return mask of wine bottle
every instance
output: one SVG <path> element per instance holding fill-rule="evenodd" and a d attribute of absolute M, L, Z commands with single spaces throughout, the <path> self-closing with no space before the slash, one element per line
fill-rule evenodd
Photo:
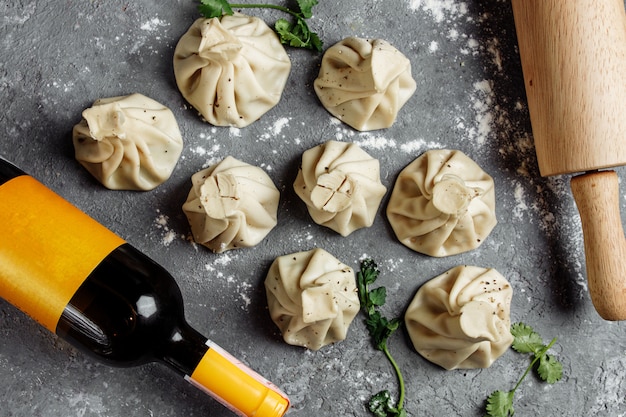
<path fill-rule="evenodd" d="M 0 296 L 48 329 L 86 353 L 110 365 L 126 367 L 152 362 L 163 362 L 191 383 L 209 394 L 240 416 L 275 417 L 284 415 L 290 405 L 286 395 L 271 383 L 244 365 L 191 327 L 185 320 L 182 295 L 173 277 L 162 267 L 118 236 L 0 156 Z"/>

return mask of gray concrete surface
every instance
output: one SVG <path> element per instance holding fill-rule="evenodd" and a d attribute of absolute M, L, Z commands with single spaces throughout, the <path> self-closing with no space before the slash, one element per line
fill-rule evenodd
<path fill-rule="evenodd" d="M 512 319 L 530 324 L 546 339 L 559 337 L 552 351 L 564 364 L 564 379 L 551 387 L 529 376 L 516 395 L 516 415 L 626 416 L 626 357 L 625 324 L 603 321 L 591 306 L 586 285 L 579 217 L 569 191 L 569 177 L 541 178 L 537 170 L 509 1 L 404 0 L 322 1 L 310 23 L 328 47 L 348 35 L 387 39 L 410 58 L 418 88 L 392 128 L 363 134 L 334 121 L 319 103 L 311 87 L 322 55 L 289 48 L 293 66 L 282 101 L 259 121 L 244 129 L 215 128 L 201 121 L 176 90 L 172 67 L 173 47 L 198 15 L 193 1 L 71 1 L 12 0 L 0 2 L 0 152 L 165 266 L 176 276 L 185 297 L 187 318 L 195 327 L 279 385 L 292 397 L 292 416 L 366 416 L 365 399 L 382 388 L 397 389 L 390 366 L 371 345 L 361 315 L 355 320 L 345 341 L 315 352 L 284 344 L 268 315 L 262 281 L 274 257 L 320 246 L 356 269 L 363 255 L 374 257 L 383 272 L 380 283 L 389 287 L 386 315 L 401 315 L 421 283 L 460 263 L 497 268 L 514 287 Z M 345 238 L 312 223 L 292 188 L 302 151 L 330 139 L 356 142 L 381 162 L 382 181 L 390 190 L 399 171 L 424 151 L 435 148 L 460 148 L 496 179 L 498 225 L 480 249 L 439 260 L 414 253 L 397 242 L 381 210 L 372 228 L 361 230 Z M 227 416 L 231 413 L 158 364 L 130 369 L 109 368 L 91 360 L 33 322 L 0 299 L 0 417 Z M 139 92 L 172 108 L 186 141 L 182 157 L 170 181 L 150 192 L 113 192 L 102 187 L 74 160 L 70 130 L 94 99 Z M 278 225 L 258 247 L 216 255 L 189 242 L 189 228 L 181 209 L 194 172 L 229 155 L 266 169 L 281 192 Z M 407 409 L 411 416 L 481 416 L 487 395 L 495 389 L 510 389 L 528 364 L 528 359 L 510 350 L 488 370 L 444 371 L 419 357 L 404 334 L 398 332 L 389 343 L 407 379 Z M 272 24 L 279 14 L 251 11 Z M 622 219 L 626 219 L 626 190 L 621 186 Z"/>

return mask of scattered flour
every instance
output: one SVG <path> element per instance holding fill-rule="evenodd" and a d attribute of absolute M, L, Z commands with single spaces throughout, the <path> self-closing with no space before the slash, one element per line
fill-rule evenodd
<path fill-rule="evenodd" d="M 289 125 L 290 119 L 286 117 L 282 117 L 284 118 L 279 118 L 274 124 L 271 130 L 271 131 L 274 136 L 278 136 L 282 131 L 285 127 Z"/>
<path fill-rule="evenodd" d="M 233 126 L 229 128 L 229 135 L 232 137 L 241 137 L 241 129 Z"/>
<path fill-rule="evenodd" d="M 271 172 L 273 169 L 274 168 L 270 165 L 266 163 L 261 163 L 259 166 L 259 167 L 268 172 Z"/>
<path fill-rule="evenodd" d="M 494 113 L 497 109 L 494 108 L 495 97 L 492 88 L 492 82 L 488 80 L 484 80 L 474 83 L 473 93 L 470 97 L 471 103 L 476 115 L 474 125 L 467 128 L 466 133 L 468 138 L 473 141 L 478 145 L 484 145 L 491 134 L 495 117 Z"/>
<path fill-rule="evenodd" d="M 298 247 L 309 246 L 314 239 L 314 235 L 312 234 L 311 230 L 300 230 L 299 233 L 295 233 L 291 236 L 293 241 Z M 312 227 L 310 224 L 306 229 L 311 229 Z"/>
<path fill-rule="evenodd" d="M 480 50 L 479 42 L 465 34 L 460 30 L 462 25 L 475 21 L 474 17 L 469 13 L 467 3 L 454 0 L 408 0 L 408 6 L 410 10 L 416 13 L 423 13 L 431 18 L 439 25 L 445 22 L 447 32 L 438 34 L 451 42 L 460 41 L 460 47 L 459 51 L 461 55 L 470 55 L 474 56 L 478 54 Z M 439 49 L 439 41 L 433 40 L 428 43 L 428 49 L 430 53 L 436 53 Z"/>
<path fill-rule="evenodd" d="M 226 252 L 219 255 L 215 261 L 214 260 L 214 265 L 225 266 L 227 266 L 232 263 L 234 258 L 233 257 L 230 253 Z"/>
<path fill-rule="evenodd" d="M 246 311 L 251 304 L 254 290 L 253 285 L 246 280 L 226 272 L 230 270 L 229 266 L 234 262 L 237 262 L 239 258 L 238 254 L 237 254 L 232 251 L 228 251 L 217 255 L 212 261 L 204 265 L 204 269 L 211 273 L 212 278 L 223 282 L 230 286 L 234 285 L 239 298 L 244 303 L 239 307 Z"/>
<path fill-rule="evenodd" d="M 188 148 L 193 154 L 207 159 L 205 161 L 202 165 L 202 168 L 206 168 L 213 165 L 221 160 L 220 152 L 221 150 L 221 146 L 213 136 L 216 132 L 216 128 L 212 128 L 210 136 L 202 132 L 199 136 L 204 144 Z"/>
<path fill-rule="evenodd" d="M 386 269 L 392 272 L 399 268 L 404 262 L 404 258 L 399 258 L 395 259 L 386 259 L 378 261 L 377 264 L 380 268 Z M 359 262 L 373 257 L 366 253 L 364 253 L 359 257 Z"/>
<path fill-rule="evenodd" d="M 474 55 L 478 54 L 480 45 L 478 41 L 476 39 L 470 38 L 466 41 L 465 45 L 466 47 L 461 48 L 461 53 L 467 55 L 469 54 Z"/>
<path fill-rule="evenodd" d="M 14 24 L 15 25 L 22 25 L 28 21 L 36 12 L 37 2 L 29 2 L 22 5 L 18 8 L 14 6 L 14 9 L 18 10 L 22 13 L 12 15 L 8 14 L 4 14 L 2 17 L 3 26 Z"/>
<path fill-rule="evenodd" d="M 72 81 L 63 82 L 61 81 L 54 81 L 51 83 L 46 84 L 47 87 L 51 87 L 53 88 L 62 90 L 65 93 L 69 92 L 73 90 L 76 84 Z"/>
<path fill-rule="evenodd" d="M 391 148 L 393 149 L 397 148 L 397 142 L 393 139 L 387 138 L 381 134 L 369 132 L 365 132 L 359 134 L 354 142 L 358 145 L 363 148 L 369 148 L 379 150 L 383 150 Z"/>
<path fill-rule="evenodd" d="M 498 72 L 502 72 L 503 68 L 503 59 L 500 50 L 500 40 L 496 38 L 492 38 L 487 41 L 487 51 L 490 55 L 492 59 L 492 63 L 493 63 Z"/>
<path fill-rule="evenodd" d="M 165 40 L 160 34 L 162 33 L 162 29 L 170 26 L 170 23 L 159 18 L 155 17 L 145 22 L 139 26 L 141 32 L 121 33 L 114 38 L 116 44 L 128 50 L 128 53 L 133 55 L 138 54 L 143 54 L 148 52 L 152 55 L 157 55 L 163 53 L 159 45 L 155 48 L 149 41 L 154 40 L 161 42 Z M 98 38 L 96 38 L 96 46 L 98 46 Z M 106 45 L 102 45 L 101 48 L 104 49 Z"/>
<path fill-rule="evenodd" d="M 157 228 L 162 231 L 162 244 L 165 246 L 169 246 L 175 239 L 177 235 L 168 225 L 169 217 L 163 214 L 157 208 L 157 216 L 154 222 Z"/>
<path fill-rule="evenodd" d="M 457 20 L 468 15 L 468 8 L 466 2 L 459 2 L 455 0 L 409 0 L 409 8 L 414 11 L 422 10 L 430 14 L 437 23 L 449 22 Z"/>
<path fill-rule="evenodd" d="M 524 190 L 523 185 L 519 182 L 515 184 L 514 195 L 516 205 L 513 210 L 513 216 L 518 220 L 522 220 L 523 216 L 523 213 L 527 211 L 529 207 L 526 202 L 526 198 Z"/>
<path fill-rule="evenodd" d="M 441 149 L 445 147 L 442 143 L 438 142 L 431 141 L 427 141 L 423 139 L 418 139 L 403 143 L 399 146 L 402 152 L 409 154 L 417 155 L 431 149 Z"/>
<path fill-rule="evenodd" d="M 264 141 L 274 140 L 279 137 L 281 137 L 281 134 L 284 128 L 288 127 L 291 119 L 287 117 L 281 117 L 276 120 L 267 130 L 266 132 L 259 136 L 259 140 Z"/>
<path fill-rule="evenodd" d="M 203 156 L 207 154 L 207 153 L 206 149 L 200 146 L 198 146 L 194 148 L 193 147 L 192 152 L 198 155 Z"/>
<path fill-rule="evenodd" d="M 141 30 L 147 31 L 150 32 L 154 32 L 160 29 L 161 28 L 166 27 L 170 25 L 168 22 L 162 20 L 157 17 L 156 17 L 144 23 L 140 26 Z"/>
<path fill-rule="evenodd" d="M 445 147 L 442 143 L 435 141 L 429 141 L 419 138 L 403 143 L 398 143 L 395 139 L 384 136 L 384 131 L 362 132 L 356 132 L 343 126 L 339 120 L 333 117 L 330 119 L 331 125 L 336 126 L 335 135 L 335 140 L 342 141 L 350 141 L 364 148 L 374 149 L 379 151 L 391 149 L 398 150 L 408 154 L 417 154 L 429 149 L 440 149 Z"/>
<path fill-rule="evenodd" d="M 346 140 L 350 140 L 358 133 L 348 128 L 344 125 L 342 123 L 339 119 L 332 117 L 330 119 L 330 124 L 335 127 L 335 139 L 339 141 Z"/>
<path fill-rule="evenodd" d="M 454 41 L 458 40 L 459 36 L 460 36 L 458 30 L 455 28 L 451 28 L 447 34 L 447 38 L 452 41 Z"/>
<path fill-rule="evenodd" d="M 77 393 L 67 398 L 70 408 L 75 416 L 93 415 L 106 414 L 108 410 L 107 409 L 103 402 L 102 397 L 86 393 Z"/>
<path fill-rule="evenodd" d="M 237 286 L 237 290 L 241 299 L 244 304 L 241 308 L 246 311 L 251 304 L 252 300 L 251 298 L 252 296 L 251 294 L 253 287 L 248 281 L 238 281 Z"/>

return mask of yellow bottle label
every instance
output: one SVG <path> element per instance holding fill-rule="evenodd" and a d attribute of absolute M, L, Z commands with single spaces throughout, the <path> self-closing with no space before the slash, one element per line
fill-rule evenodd
<path fill-rule="evenodd" d="M 209 394 L 239 416 L 246 417 L 282 417 L 289 408 L 289 401 L 286 395 L 273 384 L 255 372 L 214 343 L 207 341 L 209 349 L 201 360 L 191 376 L 186 378 L 191 383 Z"/>
<path fill-rule="evenodd" d="M 30 176 L 23 175 L 0 185 L 0 296 L 23 311 L 53 333 L 64 309 L 82 283 L 99 263 L 113 250 L 124 243 L 122 239 L 88 216 Z"/>

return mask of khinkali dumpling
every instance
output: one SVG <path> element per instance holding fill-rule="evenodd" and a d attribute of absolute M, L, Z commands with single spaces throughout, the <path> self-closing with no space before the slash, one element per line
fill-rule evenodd
<path fill-rule="evenodd" d="M 364 151 L 356 144 L 336 141 L 329 141 L 303 152 L 301 166 L 294 184 L 294 189 L 298 196 L 304 201 L 313 220 L 318 224 L 328 227 L 345 236 L 360 228 L 371 226 L 386 189 L 380 180 L 379 162 Z"/>
<path fill-rule="evenodd" d="M 424 358 L 449 370 L 460 368 L 464 369 L 488 367 L 509 348 L 513 340 L 510 330 L 510 307 L 512 296 L 512 288 L 506 279 L 494 269 L 489 269 L 473 266 L 457 266 L 423 285 L 418 291 L 409 306 L 405 316 L 407 330 L 415 348 Z"/>
<path fill-rule="evenodd" d="M 138 190 L 151 190 L 169 178 L 182 152 L 183 140 L 176 120 L 170 109 L 152 99 L 136 93 L 126 96 L 97 99 L 91 107 L 82 112 L 82 120 L 73 127 L 73 141 L 76 159 L 84 167 L 99 181 L 109 189 Z"/>
<path fill-rule="evenodd" d="M 323 249 L 317 248 L 312 250 L 278 257 L 273 262 L 265 280 L 265 285 L 269 310 L 272 319 L 279 328 L 286 343 L 317 350 L 326 345 L 345 339 L 350 324 L 360 309 L 360 304 L 353 269 L 340 261 Z"/>
<path fill-rule="evenodd" d="M 379 39 L 372 40 L 355 37 L 349 37 L 328 48 L 323 57 L 318 77 L 314 82 L 314 88 L 323 106 L 333 115 L 343 122 L 360 131 L 367 131 L 390 127 L 394 122 L 401 107 L 406 103 L 416 90 L 416 84 L 411 74 L 411 63 L 403 54 L 386 41 Z"/>
<path fill-rule="evenodd" d="M 462 152 L 454 150 L 432 150 L 423 154 L 402 170 L 397 179 L 390 198 L 387 209 L 388 219 L 398 239 L 406 246 L 418 252 L 437 257 L 458 254 L 478 247 L 490 233 L 496 224 L 494 180 L 472 160 Z"/>
<path fill-rule="evenodd" d="M 258 18 L 236 13 L 234 15 L 208 19 L 204 18 L 197 19 L 179 41 L 174 52 L 174 72 L 178 87 L 184 98 L 212 125 L 244 127 L 255 121 L 278 103 L 286 83 L 291 67 L 290 59 L 274 31 Z"/>
<path fill-rule="evenodd" d="M 195 242 L 203 245 L 217 253 L 244 247 L 251 247 L 259 243 L 277 225 L 277 212 L 279 200 L 279 192 L 269 176 L 260 168 L 228 156 L 219 163 L 196 173 L 191 178 L 192 186 L 187 199 L 182 208 L 188 219 Z"/>

